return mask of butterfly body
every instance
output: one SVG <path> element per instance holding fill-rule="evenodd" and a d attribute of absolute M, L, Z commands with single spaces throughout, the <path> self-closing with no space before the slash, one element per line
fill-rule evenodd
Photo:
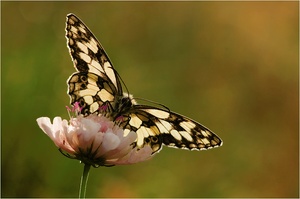
<path fill-rule="evenodd" d="M 71 99 L 71 104 L 79 103 L 81 109 L 81 113 L 86 116 L 90 114 L 100 114 L 108 118 L 124 129 L 124 136 L 131 131 L 136 132 L 137 136 L 136 142 L 132 143 L 133 148 L 141 148 L 146 145 L 150 145 L 154 153 L 158 152 L 161 148 L 163 144 L 172 147 L 193 150 L 200 150 L 214 148 L 222 145 L 222 140 L 210 130 L 197 122 L 189 118 L 173 112 L 166 108 L 155 107 L 147 105 L 138 105 L 131 95 L 123 92 L 120 76 L 114 68 L 108 56 L 100 43 L 83 22 L 73 14 L 67 15 L 66 36 L 68 45 L 73 62 L 77 72 L 73 73 L 68 80 L 68 93 Z"/>

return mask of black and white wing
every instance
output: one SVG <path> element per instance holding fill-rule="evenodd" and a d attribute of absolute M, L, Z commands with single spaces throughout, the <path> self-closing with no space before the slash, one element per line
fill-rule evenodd
<path fill-rule="evenodd" d="M 66 32 L 67 43 L 74 65 L 78 72 L 72 74 L 68 81 L 69 89 L 68 93 L 71 98 L 71 105 L 78 101 L 82 110 L 82 114 L 87 115 L 102 110 L 106 111 L 108 115 L 115 110 L 116 104 L 115 104 L 123 95 L 121 83 L 117 73 L 114 69 L 110 60 L 104 49 L 100 43 L 84 23 L 73 14 L 67 15 Z"/>
<path fill-rule="evenodd" d="M 118 74 L 114 69 L 111 62 L 100 43 L 83 22 L 73 14 L 67 15 L 66 34 L 67 42 L 74 65 L 77 70 L 68 80 L 69 89 L 68 93 L 71 99 L 71 105 L 78 101 L 82 114 L 87 115 L 95 113 L 103 115 L 109 118 L 124 129 L 124 134 L 133 131 L 137 133 L 137 139 L 132 145 L 133 147 L 142 148 L 146 145 L 151 146 L 153 153 L 157 152 L 161 149 L 162 145 L 179 148 L 193 150 L 198 150 L 214 148 L 222 145 L 222 140 L 210 130 L 197 122 L 184 116 L 180 115 L 169 110 L 145 105 L 138 105 L 129 94 L 123 93 L 120 79 Z"/>
<path fill-rule="evenodd" d="M 137 136 L 136 147 L 141 148 L 147 144 L 151 146 L 154 153 L 160 150 L 163 144 L 167 146 L 172 147 L 183 149 L 196 150 L 204 150 L 214 148 L 222 145 L 222 141 L 217 135 L 207 128 L 199 123 L 191 119 L 176 113 L 163 109 L 145 105 L 134 105 L 132 109 L 130 109 L 128 114 L 123 117 L 128 117 L 125 123 L 121 123 L 124 127 L 126 129 L 125 132 L 131 130 L 137 132 Z"/>

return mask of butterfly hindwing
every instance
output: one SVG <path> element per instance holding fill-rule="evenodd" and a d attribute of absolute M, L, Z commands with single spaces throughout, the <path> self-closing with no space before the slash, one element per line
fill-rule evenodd
<path fill-rule="evenodd" d="M 79 102 L 83 114 L 86 115 L 94 113 L 100 111 L 101 107 L 103 108 L 112 104 L 113 104 L 117 97 L 115 88 L 111 81 L 105 77 L 100 77 L 93 73 L 79 72 L 74 74 L 70 77 L 68 81 L 69 87 L 69 94 L 71 98 L 71 102 Z"/>
<path fill-rule="evenodd" d="M 71 99 L 71 104 L 78 102 L 81 109 L 81 113 L 86 116 L 95 113 L 103 115 L 109 118 L 124 129 L 124 136 L 131 131 L 136 132 L 137 138 L 132 144 L 133 148 L 137 147 L 139 149 L 147 145 L 151 146 L 153 153 L 158 152 L 161 148 L 163 144 L 172 147 L 184 149 L 197 150 L 208 149 L 222 145 L 222 140 L 207 128 L 195 121 L 166 109 L 159 108 L 146 105 L 138 105 L 130 94 L 123 94 L 121 81 L 102 45 L 83 22 L 73 14 L 67 15 L 66 34 L 68 47 L 75 67 L 77 71 L 68 79 L 69 88 L 68 93 Z"/>
<path fill-rule="evenodd" d="M 159 150 L 162 143 L 163 144 L 172 147 L 184 149 L 195 150 L 202 150 L 209 149 L 215 147 L 220 146 L 222 143 L 221 139 L 210 130 L 197 122 L 179 114 L 166 110 L 158 108 L 145 105 L 135 105 L 128 115 L 129 115 L 129 119 L 126 123 L 125 128 L 129 129 L 133 129 L 138 134 L 137 147 L 143 147 L 143 144 L 149 144 L 155 152 Z"/>

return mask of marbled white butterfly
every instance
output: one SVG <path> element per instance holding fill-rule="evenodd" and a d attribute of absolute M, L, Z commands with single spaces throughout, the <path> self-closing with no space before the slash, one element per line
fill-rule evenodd
<path fill-rule="evenodd" d="M 75 68 L 78 70 L 68 78 L 68 93 L 71 99 L 71 104 L 79 103 L 82 115 L 87 115 L 95 113 L 103 115 L 107 117 L 124 129 L 124 135 L 133 130 L 137 135 L 137 139 L 131 146 L 141 148 L 146 145 L 150 145 L 154 153 L 159 151 L 163 144 L 170 147 L 193 150 L 200 150 L 214 148 L 222 145 L 222 140 L 210 130 L 197 122 L 179 114 L 175 113 L 164 107 L 160 108 L 147 105 L 138 105 L 131 95 L 123 92 L 121 83 L 123 83 L 117 71 L 113 68 L 112 63 L 100 43 L 84 23 L 77 17 L 73 14 L 67 14 L 66 33 L 67 43 Z"/>

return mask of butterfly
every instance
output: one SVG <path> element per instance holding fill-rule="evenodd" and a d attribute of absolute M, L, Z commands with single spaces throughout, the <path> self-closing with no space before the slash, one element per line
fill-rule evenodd
<path fill-rule="evenodd" d="M 70 76 L 68 80 L 68 93 L 72 104 L 79 103 L 81 109 L 81 113 L 85 116 L 92 114 L 96 114 L 103 115 L 113 121 L 124 129 L 124 136 L 131 131 L 136 132 L 137 136 L 136 140 L 132 144 L 133 148 L 139 149 L 147 145 L 152 148 L 153 154 L 161 150 L 163 145 L 182 149 L 197 150 L 202 150 L 214 148 L 222 145 L 222 141 L 217 135 L 207 128 L 195 121 L 189 118 L 171 111 L 164 106 L 158 107 L 138 104 L 130 94 L 123 92 L 122 83 L 125 85 L 117 72 L 114 68 L 108 56 L 100 43 L 85 24 L 76 16 L 72 13 L 67 15 L 66 30 L 67 45 L 74 65 L 77 71 Z"/>

